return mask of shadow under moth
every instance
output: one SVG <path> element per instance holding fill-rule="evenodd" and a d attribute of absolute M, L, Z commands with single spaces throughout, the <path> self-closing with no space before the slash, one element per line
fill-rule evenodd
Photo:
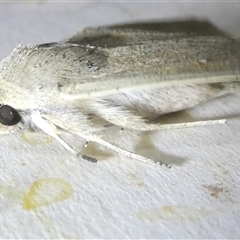
<path fill-rule="evenodd" d="M 66 40 L 33 46 L 21 46 L 13 50 L 11 54 L 0 63 L 0 122 L 9 128 L 9 133 L 13 127 L 40 129 L 55 139 L 73 154 L 79 155 L 84 159 L 95 162 L 95 158 L 81 154 L 61 138 L 61 132 L 66 131 L 77 135 L 88 142 L 92 141 L 100 144 L 124 156 L 140 161 L 172 167 L 171 166 L 128 151 L 105 140 L 97 133 L 108 123 L 126 129 L 132 129 L 142 131 L 153 131 L 225 122 L 224 119 L 169 124 L 153 123 L 149 115 L 158 116 L 187 109 L 220 96 L 240 90 L 239 72 L 240 62 L 240 44 L 237 39 L 233 39 L 221 33 L 206 33 L 181 30 L 170 30 L 167 25 L 162 30 L 138 27 L 127 26 L 88 28 Z"/>

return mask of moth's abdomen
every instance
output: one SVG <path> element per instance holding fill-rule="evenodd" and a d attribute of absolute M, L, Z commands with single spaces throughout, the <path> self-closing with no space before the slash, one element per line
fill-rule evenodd
<path fill-rule="evenodd" d="M 232 82 L 228 83 L 218 83 L 208 84 L 188 85 L 176 87 L 172 87 L 153 89 L 149 90 L 131 91 L 110 96 L 107 100 L 112 101 L 114 104 L 124 106 L 139 113 L 142 117 L 148 117 L 156 115 L 156 116 L 178 111 L 187 109 L 208 101 L 220 96 L 239 90 L 240 86 L 240 82 Z"/>

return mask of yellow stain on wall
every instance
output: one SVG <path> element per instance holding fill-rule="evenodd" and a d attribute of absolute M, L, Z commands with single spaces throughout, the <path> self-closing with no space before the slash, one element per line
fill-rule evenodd
<path fill-rule="evenodd" d="M 21 139 L 25 142 L 26 142 L 32 145 L 39 145 L 51 143 L 53 140 L 53 138 L 44 133 L 40 132 L 34 132 L 28 131 L 24 131 L 21 135 Z"/>
<path fill-rule="evenodd" d="M 198 208 L 183 206 L 178 206 L 164 205 L 166 206 L 156 207 L 151 209 L 145 210 L 140 210 L 137 215 L 138 218 L 142 220 L 155 221 L 185 221 L 195 221 L 203 219 L 207 217 L 210 217 L 214 215 L 218 215 L 223 213 L 227 210 L 221 209 L 209 210 L 202 208 Z"/>
<path fill-rule="evenodd" d="M 62 179 L 58 178 L 44 178 L 46 179 L 41 179 L 33 183 L 28 192 L 23 198 L 22 204 L 24 209 L 28 210 L 35 209 L 39 207 L 49 205 L 57 202 L 62 201 L 68 198 L 72 195 L 73 191 L 73 190 L 70 184 L 66 181 Z"/>

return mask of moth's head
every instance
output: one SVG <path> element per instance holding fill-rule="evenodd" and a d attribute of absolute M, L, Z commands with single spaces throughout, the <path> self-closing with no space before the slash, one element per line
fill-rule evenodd
<path fill-rule="evenodd" d="M 3 132 L 7 132 L 12 131 L 15 127 L 13 126 L 18 125 L 18 124 L 21 120 L 21 116 L 18 111 L 17 108 L 18 108 L 17 99 L 12 90 L 13 90 L 11 87 L 7 90 L 6 88 L 1 86 L 1 85 L 5 83 L 1 81 L 1 76 L 0 79 L 0 134 Z M 5 131 L 4 129 L 5 127 Z"/>
<path fill-rule="evenodd" d="M 15 132 L 19 130 L 22 126 L 18 124 L 21 122 L 21 117 L 18 112 L 13 108 L 11 106 L 5 105 L 1 105 L 0 108 L 0 134 L 7 134 L 10 132 Z"/>
<path fill-rule="evenodd" d="M 17 108 L 17 92 L 14 85 L 15 84 L 8 80 L 10 77 L 15 75 L 14 72 L 13 66 L 11 64 L 12 56 L 10 55 L 2 61 L 0 63 L 0 133 L 7 133 L 13 131 L 14 131 L 19 128 L 18 124 L 21 120 L 21 116 L 15 108 L 16 106 Z"/>

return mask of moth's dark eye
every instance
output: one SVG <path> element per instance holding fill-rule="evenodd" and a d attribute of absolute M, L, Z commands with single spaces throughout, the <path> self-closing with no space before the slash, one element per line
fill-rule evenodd
<path fill-rule="evenodd" d="M 20 122 L 21 120 L 21 118 L 17 111 L 13 108 L 7 105 L 4 105 L 0 107 L 0 123 L 4 125 L 11 126 L 16 124 Z"/>

